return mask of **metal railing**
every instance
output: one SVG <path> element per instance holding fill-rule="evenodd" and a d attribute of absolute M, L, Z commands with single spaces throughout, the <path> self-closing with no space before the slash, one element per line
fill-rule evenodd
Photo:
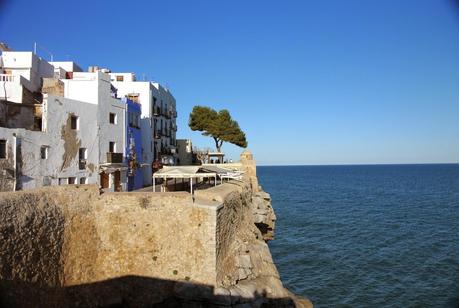
<path fill-rule="evenodd" d="M 123 153 L 107 152 L 107 163 L 122 163 L 123 161 Z"/>

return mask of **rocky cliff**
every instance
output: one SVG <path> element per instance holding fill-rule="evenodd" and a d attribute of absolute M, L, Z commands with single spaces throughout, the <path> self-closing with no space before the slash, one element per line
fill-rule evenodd
<path fill-rule="evenodd" d="M 234 181 L 205 190 L 196 191 L 194 199 L 186 192 L 168 193 L 109 193 L 100 195 L 97 187 L 88 185 L 44 188 L 31 191 L 0 193 L 0 307 L 144 307 L 150 306 L 235 307 L 288 306 L 311 307 L 309 300 L 297 298 L 284 288 L 266 242 L 273 237 L 275 217 L 269 197 L 258 185 L 255 164 L 250 153 L 243 153 L 240 166 L 245 172 L 244 181 Z"/>

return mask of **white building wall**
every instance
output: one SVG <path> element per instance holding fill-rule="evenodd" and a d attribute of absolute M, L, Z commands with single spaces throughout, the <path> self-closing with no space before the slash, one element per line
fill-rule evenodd
<path fill-rule="evenodd" d="M 112 98 L 110 76 L 100 71 L 92 73 L 88 72 L 73 72 L 73 79 L 61 79 L 64 83 L 64 94 L 66 98 L 70 98 L 80 100 L 97 106 L 97 120 L 98 128 L 93 133 L 98 135 L 99 152 L 98 155 L 99 164 L 107 164 L 107 154 L 109 151 L 109 142 L 115 142 L 116 147 L 115 152 L 120 153 L 124 153 L 125 143 L 125 113 L 126 105 L 120 99 Z M 121 181 L 122 189 L 126 191 L 127 185 L 126 172 L 121 172 Z M 110 112 L 116 114 L 116 124 L 110 124 L 109 117 Z"/>
<path fill-rule="evenodd" d="M 136 81 L 136 79 L 135 74 L 131 73 L 112 73 L 108 74 L 110 75 L 111 82 L 131 82 Z M 119 78 L 120 77 L 124 80 L 119 80 Z"/>
<path fill-rule="evenodd" d="M 109 152 L 109 142 L 115 142 L 116 146 L 115 152 L 120 153 L 124 153 L 125 143 L 125 121 L 126 105 L 121 100 L 110 97 L 110 82 L 107 75 L 105 74 L 104 78 L 99 79 L 98 88 L 99 97 L 98 102 L 99 106 L 98 111 L 98 122 L 100 126 L 100 139 L 101 143 L 100 146 L 101 152 L 99 161 L 106 164 L 107 160 L 106 153 Z M 116 114 L 116 124 L 110 124 L 109 117 L 110 113 Z"/>
<path fill-rule="evenodd" d="M 176 120 L 175 116 L 171 116 L 170 119 L 163 114 L 169 112 L 176 113 L 176 102 L 174 97 L 169 90 L 157 83 L 153 83 L 159 94 L 159 102 L 161 105 L 161 115 L 158 119 L 158 123 L 160 123 L 161 130 L 165 132 L 167 131 L 169 136 L 163 135 L 161 139 L 161 148 L 158 150 L 160 151 L 164 148 L 168 149 L 175 148 L 176 132 L 172 129 L 176 124 Z"/>
<path fill-rule="evenodd" d="M 5 76 L 0 76 L 0 98 L 9 101 L 18 103 L 22 103 L 23 89 L 22 81 L 26 79 L 22 75 L 14 76 L 9 76 L 3 75 Z"/>
<path fill-rule="evenodd" d="M 55 61 L 51 62 L 48 62 L 56 68 L 60 68 L 66 71 L 67 72 L 82 72 L 82 70 L 75 62 L 71 61 Z"/>
<path fill-rule="evenodd" d="M 85 102 L 98 105 L 99 94 L 98 91 L 98 79 L 106 74 L 99 72 L 94 73 L 82 72 L 75 72 L 73 75 L 73 79 L 61 79 L 62 82 L 64 82 L 64 97 Z"/>
<path fill-rule="evenodd" d="M 26 189 L 50 185 L 59 185 L 59 179 L 77 178 L 75 183 L 79 183 L 81 178 L 85 178 L 88 184 L 97 183 L 98 179 L 97 165 L 99 151 L 94 132 L 97 126 L 97 107 L 93 105 L 60 97 L 50 96 L 45 96 L 43 104 L 44 110 L 44 121 L 45 131 L 41 132 L 17 129 L 0 128 L 0 139 L 7 139 L 10 146 L 15 142 L 20 145 L 20 151 L 15 154 L 13 150 L 9 155 L 14 155 L 22 175 L 18 180 L 19 188 Z M 79 170 L 79 148 L 87 148 L 87 161 L 85 169 Z M 69 115 L 78 116 L 80 125 L 77 130 L 69 130 Z M 47 159 L 41 159 L 41 146 L 47 146 Z"/>
<path fill-rule="evenodd" d="M 23 86 L 32 92 L 36 92 L 41 90 L 42 81 L 41 78 L 52 78 L 54 74 L 54 67 L 46 61 L 33 54 L 32 52 L 2 52 L 2 66 L 0 72 L 0 85 L 3 91 L 0 91 L 0 97 L 1 97 L 13 102 L 22 103 Z"/>

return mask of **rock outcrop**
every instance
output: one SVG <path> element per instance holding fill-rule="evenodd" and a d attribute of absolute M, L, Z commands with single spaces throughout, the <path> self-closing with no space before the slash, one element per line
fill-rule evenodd
<path fill-rule="evenodd" d="M 284 288 L 266 242 L 273 237 L 275 218 L 268 193 L 263 192 L 257 181 L 255 163 L 250 153 L 243 153 L 240 167 L 246 172 L 243 181 L 235 181 L 204 190 L 196 191 L 194 200 L 188 193 L 108 193 L 100 195 L 97 187 L 90 185 L 72 185 L 64 187 L 52 187 L 20 192 L 0 193 L 0 307 L 144 307 L 148 306 L 235 307 L 312 307 L 308 300 L 298 298 Z"/>

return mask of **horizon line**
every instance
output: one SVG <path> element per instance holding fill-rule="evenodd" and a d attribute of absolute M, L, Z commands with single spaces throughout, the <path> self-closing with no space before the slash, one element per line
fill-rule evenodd
<path fill-rule="evenodd" d="M 459 162 L 447 162 L 443 163 L 347 163 L 349 164 L 344 163 L 342 164 L 338 163 L 324 164 L 260 164 L 256 166 L 258 167 L 279 167 L 312 166 L 381 166 L 388 165 L 386 166 L 393 165 L 459 165 Z"/>

